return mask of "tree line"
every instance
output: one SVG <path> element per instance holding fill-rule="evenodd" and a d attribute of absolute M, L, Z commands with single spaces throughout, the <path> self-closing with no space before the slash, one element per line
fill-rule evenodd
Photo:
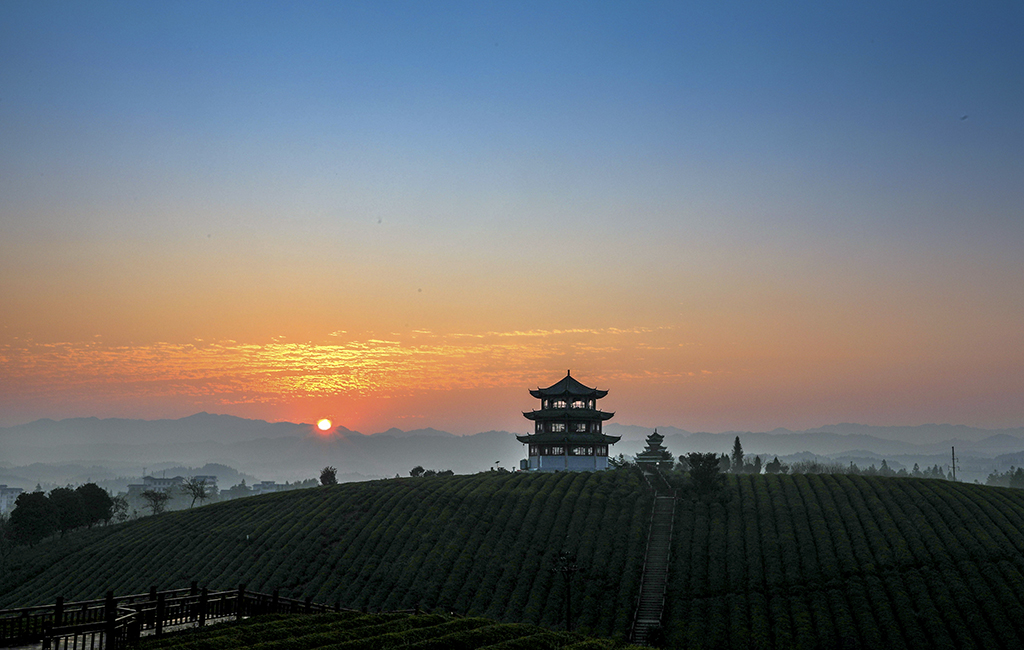
<path fill-rule="evenodd" d="M 55 488 L 47 494 L 40 490 L 20 493 L 15 502 L 15 507 L 3 523 L 3 538 L 10 543 L 33 545 L 43 539 L 59 532 L 62 536 L 68 531 L 101 523 L 106 524 L 127 519 L 128 503 L 123 496 L 112 496 L 94 483 L 87 483 L 74 488 L 69 486 Z"/>

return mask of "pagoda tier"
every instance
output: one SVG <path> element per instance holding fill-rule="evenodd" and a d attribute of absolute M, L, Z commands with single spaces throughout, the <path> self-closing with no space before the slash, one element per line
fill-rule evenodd
<path fill-rule="evenodd" d="M 534 434 L 516 436 L 519 441 L 529 446 L 529 460 L 523 462 L 523 469 L 547 471 L 570 470 L 590 470 L 607 468 L 608 446 L 620 441 L 620 437 L 603 435 L 601 423 L 613 417 L 614 413 L 600 411 L 597 406 L 597 400 L 606 396 L 608 391 L 587 387 L 573 378 L 567 373 L 566 377 L 552 386 L 530 391 L 531 395 L 541 400 L 541 409 L 523 413 L 524 417 L 534 422 Z"/>

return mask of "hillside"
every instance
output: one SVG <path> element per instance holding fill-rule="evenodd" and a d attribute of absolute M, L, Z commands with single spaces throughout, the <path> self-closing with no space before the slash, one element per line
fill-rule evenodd
<path fill-rule="evenodd" d="M 224 624 L 165 637 L 142 639 L 141 650 L 194 650 L 198 649 L 237 650 L 256 648 L 263 650 L 296 650 L 329 646 L 333 650 L 337 649 L 382 650 L 389 648 L 415 648 L 419 650 L 447 650 L 522 649 L 609 650 L 623 647 L 608 639 L 587 638 L 579 633 L 555 632 L 535 626 L 513 623 L 503 624 L 480 618 L 456 618 L 433 614 L 363 614 L 354 612 L 316 615 L 265 615 L 235 623 Z"/>
<path fill-rule="evenodd" d="M 670 586 L 667 596 L 668 639 L 685 647 L 969 648 L 1024 648 L 1024 492 L 930 479 L 907 479 L 837 475 L 731 475 L 725 498 L 709 501 L 678 500 Z"/>
<path fill-rule="evenodd" d="M 190 580 L 216 587 L 246 583 L 251 590 L 270 591 L 280 587 L 282 595 L 369 609 L 441 608 L 500 620 L 554 626 L 562 621 L 564 587 L 549 570 L 558 551 L 573 549 L 589 579 L 572 589 L 578 608 L 577 624 L 605 636 L 628 630 L 638 589 L 650 500 L 635 474 L 606 472 L 547 475 L 497 474 L 393 480 L 348 484 L 254 497 L 146 518 L 104 530 L 87 531 L 31 548 L 17 549 L 10 562 L 17 569 L 0 582 L 0 607 L 51 602 L 59 595 L 75 600 L 100 596 L 108 589 L 123 593 L 187 586 Z"/>
<path fill-rule="evenodd" d="M 606 637 L 628 630 L 636 597 L 651 498 L 633 472 L 552 475 L 498 474 L 380 481 L 269 495 L 145 519 L 106 530 L 94 530 L 15 552 L 11 559 L 17 570 L 0 581 L 0 607 L 50 602 L 58 595 L 76 599 L 99 596 L 109 588 L 121 593 L 185 586 L 190 578 L 219 588 L 245 583 L 253 590 L 283 589 L 281 594 L 374 609 L 445 608 L 502 621 L 559 627 L 563 585 L 548 571 L 559 549 L 577 551 L 582 569 L 572 590 L 575 625 Z M 1024 648 L 1024 491 L 929 480 L 834 475 L 786 476 L 730 476 L 725 487 L 714 497 L 694 500 L 684 488 L 677 502 L 665 635 L 674 647 Z"/>

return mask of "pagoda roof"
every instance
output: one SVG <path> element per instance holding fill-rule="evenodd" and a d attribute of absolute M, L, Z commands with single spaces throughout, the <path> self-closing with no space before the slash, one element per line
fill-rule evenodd
<path fill-rule="evenodd" d="M 620 441 L 621 436 L 610 436 L 598 433 L 586 432 L 563 432 L 557 433 L 545 432 L 537 434 L 516 435 L 517 439 L 522 443 L 537 444 L 614 444 Z"/>
<path fill-rule="evenodd" d="M 563 409 L 546 409 L 523 412 L 524 417 L 530 420 L 570 419 L 599 420 L 603 421 L 611 419 L 614 415 L 614 412 L 606 412 L 593 409 L 574 409 L 567 408 Z"/>
<path fill-rule="evenodd" d="M 546 388 L 539 388 L 535 390 L 530 390 L 530 394 L 535 398 L 552 397 L 567 395 L 582 397 L 588 397 L 596 399 L 606 397 L 608 390 L 599 390 L 595 388 L 588 387 L 571 377 L 570 372 L 567 370 L 567 375 L 560 381 Z"/>

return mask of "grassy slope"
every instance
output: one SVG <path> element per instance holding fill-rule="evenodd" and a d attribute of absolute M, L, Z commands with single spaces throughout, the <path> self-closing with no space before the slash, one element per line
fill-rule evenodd
<path fill-rule="evenodd" d="M 1010 648 L 1024 648 L 1024 492 L 928 479 L 903 479 L 838 475 L 778 476 L 732 476 L 722 498 L 705 502 L 682 498 L 677 506 L 666 633 L 673 644 L 690 647 Z"/>
<path fill-rule="evenodd" d="M 636 595 L 650 498 L 630 472 L 546 475 L 486 475 L 381 481 L 272 495 L 163 515 L 106 530 L 92 531 L 16 552 L 17 573 L 0 581 L 0 607 L 50 602 L 58 595 L 76 599 L 101 595 L 108 587 L 120 593 L 184 586 L 190 578 L 222 589 L 244 581 L 252 591 L 282 587 L 282 594 L 368 608 L 445 607 L 502 621 L 557 626 L 563 586 L 547 571 L 558 549 L 576 550 L 584 571 L 573 590 L 576 623 L 604 636 L 627 631 Z M 665 631 L 669 643 L 694 647 L 1024 648 L 1024 491 L 925 480 L 836 476 L 732 476 L 716 498 L 695 501 L 684 495 L 678 502 Z"/>
<path fill-rule="evenodd" d="M 11 561 L 17 570 L 0 582 L 0 607 L 52 602 L 57 595 L 77 599 L 100 597 L 108 588 L 122 594 L 145 592 L 152 584 L 164 589 L 187 586 L 190 579 L 215 588 L 230 588 L 242 582 L 255 592 L 280 588 L 282 595 L 369 609 L 440 608 L 502 620 L 553 626 L 562 621 L 563 584 L 549 570 L 558 551 L 575 550 L 588 577 L 572 591 L 579 605 L 576 625 L 607 636 L 628 631 L 638 590 L 650 499 L 635 474 L 606 472 L 547 475 L 497 474 L 393 480 L 341 485 L 262 496 L 160 515 L 104 530 L 94 530 L 17 551 Z"/>
<path fill-rule="evenodd" d="M 354 649 L 418 648 L 422 650 L 450 650 L 461 647 L 465 650 L 502 649 L 542 650 L 546 649 L 585 650 L 610 650 L 617 646 L 611 640 L 588 638 L 577 633 L 555 632 L 539 627 L 522 624 L 501 624 L 484 618 L 453 618 L 435 615 L 396 615 L 340 613 L 319 615 L 267 616 L 156 638 L 143 639 L 142 650 L 240 650 L 244 648 L 259 650 L 309 650 L 313 648 Z"/>

